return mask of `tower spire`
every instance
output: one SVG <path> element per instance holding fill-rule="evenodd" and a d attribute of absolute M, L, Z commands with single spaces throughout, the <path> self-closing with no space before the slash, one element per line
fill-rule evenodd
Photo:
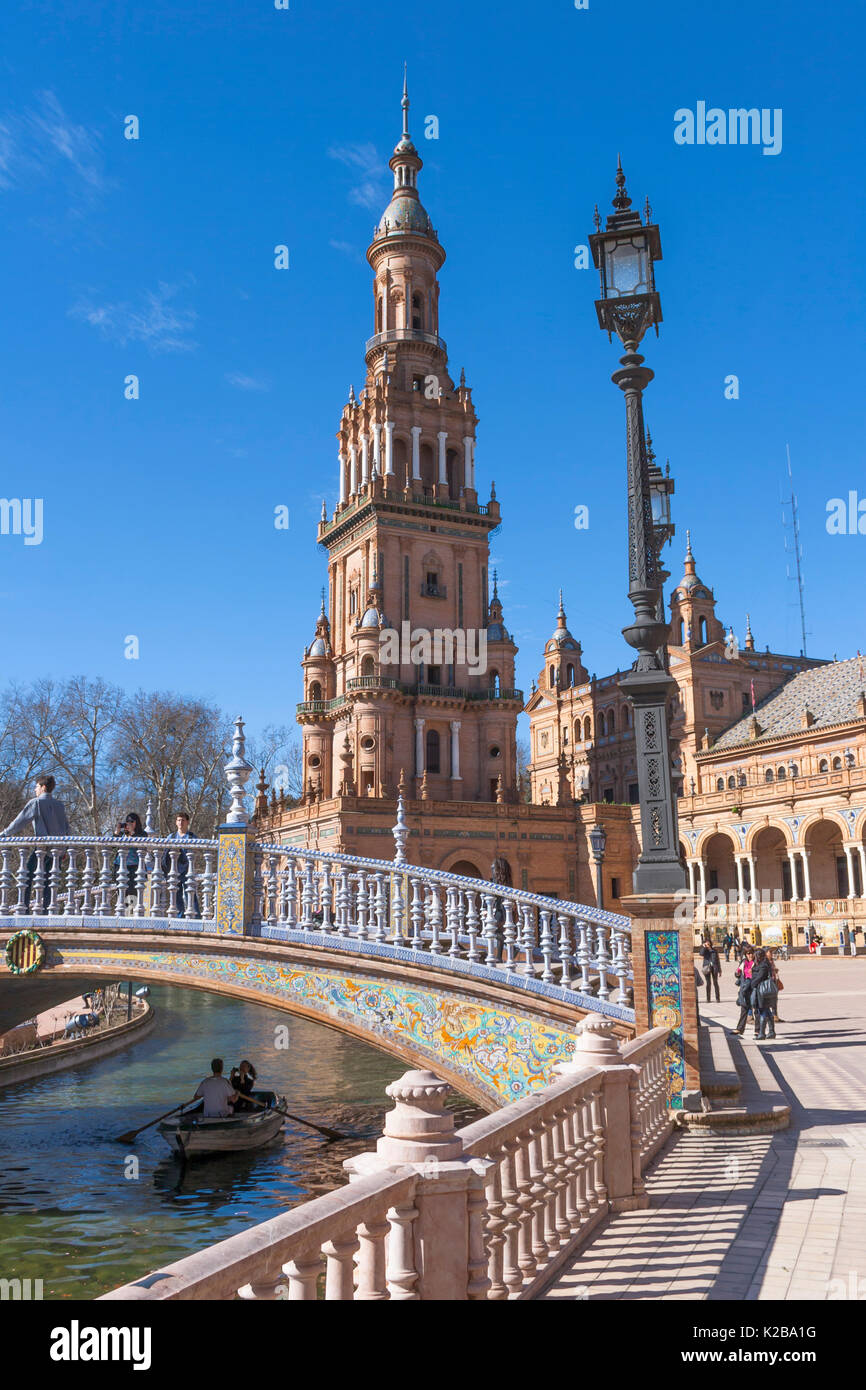
<path fill-rule="evenodd" d="M 404 140 L 409 140 L 408 114 L 410 105 L 408 92 L 407 64 L 404 60 L 404 77 L 403 92 L 401 104 L 403 115 L 403 126 L 402 135 Z"/>

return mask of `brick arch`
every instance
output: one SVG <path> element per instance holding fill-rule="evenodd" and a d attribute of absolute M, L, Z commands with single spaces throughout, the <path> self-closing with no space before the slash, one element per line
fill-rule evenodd
<path fill-rule="evenodd" d="M 853 828 L 850 833 L 853 839 L 862 841 L 866 836 L 866 808 L 863 808 L 858 814 L 855 820 Z"/>
<path fill-rule="evenodd" d="M 742 852 L 738 836 L 727 826 L 715 826 L 704 829 L 700 835 L 694 850 L 690 852 L 692 857 L 703 857 L 707 843 L 717 834 L 726 836 L 730 839 L 734 853 Z"/>
<path fill-rule="evenodd" d="M 800 848 L 806 846 L 806 836 L 809 830 L 819 822 L 828 821 L 838 827 L 841 831 L 843 843 L 847 841 L 851 834 L 850 826 L 839 813 L 831 810 L 823 813 L 811 815 L 799 825 L 796 844 Z"/>
<path fill-rule="evenodd" d="M 754 845 L 756 837 L 762 832 L 769 829 L 776 829 L 783 835 L 786 849 L 794 847 L 795 843 L 794 837 L 790 827 L 783 821 L 771 818 L 751 826 L 746 837 L 746 852 L 750 853 L 754 852 Z"/>

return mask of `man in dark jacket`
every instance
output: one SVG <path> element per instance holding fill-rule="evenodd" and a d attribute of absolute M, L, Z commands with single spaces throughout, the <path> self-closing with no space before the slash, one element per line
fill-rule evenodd
<path fill-rule="evenodd" d="M 35 779 L 35 794 L 19 814 L 1 833 L 5 835 L 33 835 L 37 837 L 70 835 L 70 829 L 63 803 L 52 795 L 56 785 L 54 777 L 40 772 Z M 42 910 L 46 912 L 50 899 L 49 875 L 53 866 L 53 856 L 46 853 L 44 865 L 44 885 Z M 37 864 L 37 855 L 35 851 L 28 858 L 25 906 L 29 908 L 33 880 Z"/>

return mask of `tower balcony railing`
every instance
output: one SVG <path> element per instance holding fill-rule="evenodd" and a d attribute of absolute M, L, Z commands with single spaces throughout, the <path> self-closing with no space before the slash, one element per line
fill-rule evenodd
<path fill-rule="evenodd" d="M 469 702 L 486 701 L 514 701 L 524 704 L 524 693 L 520 689 L 493 687 L 477 690 L 449 685 L 425 683 L 410 684 L 391 677 L 373 675 L 349 679 L 347 683 L 347 693 L 330 700 L 318 700 L 299 702 L 296 707 L 297 714 L 327 714 L 342 707 L 345 703 L 349 693 L 366 690 L 385 690 L 396 691 L 409 696 L 443 698 Z"/>
<path fill-rule="evenodd" d="M 394 678 L 388 678 L 378 675 L 351 678 L 347 683 L 347 690 L 368 689 L 379 688 L 397 690 L 402 689 L 401 682 Z"/>
<path fill-rule="evenodd" d="M 448 353 L 445 341 L 440 336 L 417 329 L 403 328 L 394 328 L 374 334 L 366 343 L 365 352 L 369 353 L 379 347 L 390 343 L 407 341 L 423 343 L 437 348 L 444 353 Z"/>
<path fill-rule="evenodd" d="M 299 702 L 296 707 L 298 714 L 313 713 L 327 713 L 340 707 L 345 703 L 345 695 L 341 695 L 331 700 L 316 700 Z"/>
<path fill-rule="evenodd" d="M 422 597 L 426 597 L 447 598 L 447 586 L 443 584 L 426 583 L 422 583 L 420 587 L 420 593 Z"/>

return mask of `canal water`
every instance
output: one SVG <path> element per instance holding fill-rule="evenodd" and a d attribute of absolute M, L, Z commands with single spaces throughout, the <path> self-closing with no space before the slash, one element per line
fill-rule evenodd
<path fill-rule="evenodd" d="M 408 1068 L 401 1060 L 326 1027 L 257 1004 L 183 988 L 160 986 L 150 990 L 158 1022 L 148 1036 L 116 1056 L 0 1091 L 0 1278 L 42 1279 L 44 1299 L 89 1299 L 343 1183 L 342 1159 L 374 1146 L 390 1102 L 384 1088 Z M 191 1096 L 215 1054 L 224 1057 L 226 1072 L 245 1056 L 257 1067 L 259 1087 L 287 1095 L 292 1112 L 348 1133 L 350 1141 L 329 1145 L 313 1132 L 288 1121 L 279 1140 L 257 1152 L 195 1160 L 183 1168 L 153 1127 L 128 1146 L 115 1139 Z M 449 1098 L 459 1128 L 483 1113 L 470 1101 L 454 1094 Z"/>

